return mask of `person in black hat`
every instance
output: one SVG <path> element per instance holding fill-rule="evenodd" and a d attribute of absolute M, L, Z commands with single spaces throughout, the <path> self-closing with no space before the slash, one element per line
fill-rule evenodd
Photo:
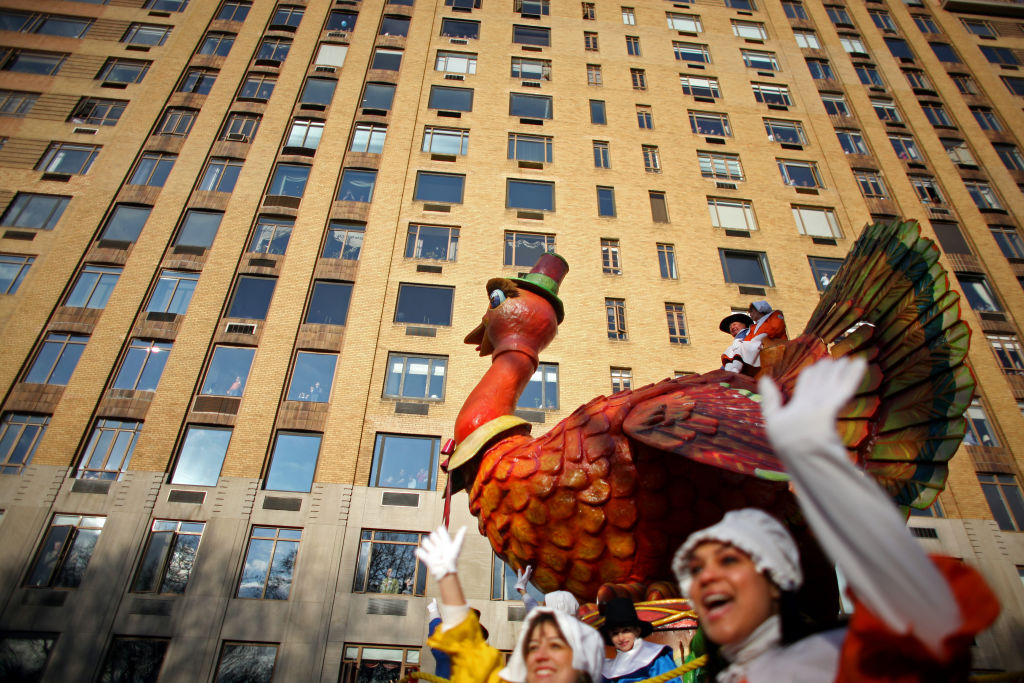
<path fill-rule="evenodd" d="M 741 343 L 745 338 L 753 322 L 752 317 L 744 313 L 734 313 L 722 319 L 719 326 L 721 331 L 730 334 L 734 340 L 722 355 L 722 369 L 738 373 L 743 370 L 743 362 L 741 354 Z"/>
<path fill-rule="evenodd" d="M 651 624 L 639 618 L 632 602 L 627 598 L 614 598 L 605 605 L 604 610 L 605 621 L 600 630 L 607 644 L 615 647 L 617 651 L 615 659 L 605 659 L 602 675 L 602 682 L 628 683 L 647 680 L 676 668 L 671 648 L 666 645 L 658 645 L 644 641 L 643 638 L 654 632 Z M 673 678 L 667 683 L 680 683 L 680 678 Z"/>

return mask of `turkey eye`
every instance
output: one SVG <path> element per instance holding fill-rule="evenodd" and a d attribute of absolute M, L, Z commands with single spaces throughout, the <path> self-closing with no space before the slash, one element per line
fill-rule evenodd
<path fill-rule="evenodd" d="M 490 294 L 490 308 L 496 308 L 502 304 L 506 299 L 506 295 L 503 291 L 499 289 L 494 289 Z"/>

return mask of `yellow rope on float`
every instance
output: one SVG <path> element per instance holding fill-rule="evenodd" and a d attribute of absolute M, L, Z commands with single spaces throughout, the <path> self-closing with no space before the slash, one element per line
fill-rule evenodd
<path fill-rule="evenodd" d="M 707 660 L 707 655 L 703 655 L 675 669 L 650 679 L 640 682 L 643 683 L 662 683 L 704 666 Z M 435 675 L 423 672 L 412 672 L 402 678 L 398 683 L 407 683 L 413 679 L 420 679 L 428 681 L 431 683 L 448 683 L 448 679 L 441 678 Z"/>
<path fill-rule="evenodd" d="M 995 683 L 1003 681 L 1019 681 L 1024 680 L 1024 671 L 1007 672 L 990 674 L 985 674 L 973 676 L 968 679 L 971 683 Z"/>

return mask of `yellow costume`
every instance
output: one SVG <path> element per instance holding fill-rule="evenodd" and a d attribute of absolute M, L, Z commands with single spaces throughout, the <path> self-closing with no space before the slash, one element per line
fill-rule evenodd
<path fill-rule="evenodd" d="M 452 659 L 451 683 L 498 683 L 503 680 L 498 675 L 504 666 L 504 658 L 501 652 L 487 644 L 483 637 L 478 618 L 471 610 L 460 623 L 448 630 L 437 629 L 427 642 L 428 647 L 446 652 Z"/>

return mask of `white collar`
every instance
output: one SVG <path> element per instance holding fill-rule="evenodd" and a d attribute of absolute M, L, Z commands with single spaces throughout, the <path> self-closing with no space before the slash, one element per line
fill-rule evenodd
<path fill-rule="evenodd" d="M 722 655 L 731 663 L 726 669 L 719 673 L 716 679 L 719 683 L 737 683 L 746 679 L 746 670 L 748 664 L 762 655 L 778 646 L 781 641 L 781 618 L 777 615 L 772 615 L 758 626 L 743 642 L 735 645 L 726 645 L 721 648 Z"/>
<path fill-rule="evenodd" d="M 632 649 L 627 652 L 618 652 L 614 659 L 605 659 L 602 677 L 609 679 L 615 679 L 632 673 L 651 664 L 662 652 L 667 646 L 647 642 L 641 638 L 637 638 Z"/>

